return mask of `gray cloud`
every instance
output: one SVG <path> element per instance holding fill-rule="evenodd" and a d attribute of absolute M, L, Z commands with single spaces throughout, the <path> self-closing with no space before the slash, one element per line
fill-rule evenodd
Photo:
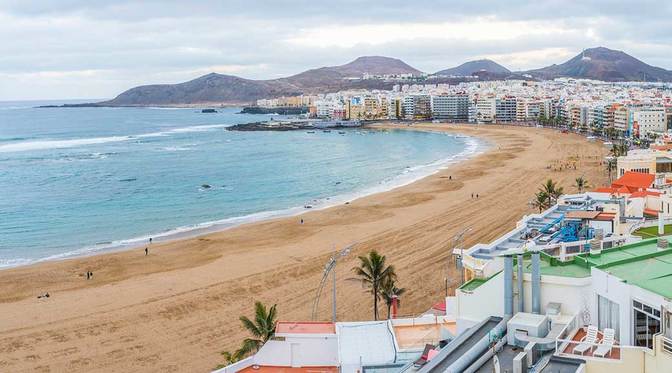
<path fill-rule="evenodd" d="M 44 1 L 0 0 L 0 100 L 39 98 L 110 97 L 134 85 L 179 82 L 213 71 L 257 79 L 285 76 L 318 66 L 342 64 L 358 56 L 376 54 L 397 57 L 424 71 L 433 72 L 475 58 L 490 56 L 512 69 L 527 69 L 562 62 L 582 49 L 599 45 L 623 50 L 653 65 L 672 69 L 672 3 L 656 1 L 480 1 L 393 1 L 379 2 L 349 1 L 327 2 L 298 0 L 294 1 L 120 1 L 74 0 Z M 347 31 L 379 27 L 407 26 L 412 37 L 397 36 L 375 41 L 365 32 L 356 34 L 357 43 L 342 46 L 337 39 L 308 45 L 294 40 L 312 38 L 310 33 L 322 28 L 340 30 L 349 38 Z M 433 34 L 411 33 L 421 25 L 472 24 L 484 21 L 503 23 L 502 35 L 454 36 L 439 32 Z M 524 33 L 505 37 L 519 26 L 526 28 Z M 552 28 L 554 32 L 544 34 L 544 28 Z"/>

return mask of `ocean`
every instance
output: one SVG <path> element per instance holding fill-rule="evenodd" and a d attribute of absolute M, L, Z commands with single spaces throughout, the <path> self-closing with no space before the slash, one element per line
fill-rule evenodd
<path fill-rule="evenodd" d="M 474 138 L 444 134 L 397 130 L 384 131 L 352 129 L 343 134 L 336 132 L 238 132 L 225 130 L 230 125 L 268 119 L 272 116 L 238 114 L 240 108 L 218 109 L 219 113 L 205 114 L 196 109 L 134 108 L 33 108 L 46 102 L 0 102 L 0 267 L 9 267 L 142 245 L 150 237 L 158 241 L 223 229 L 237 224 L 275 217 L 293 215 L 312 209 L 322 208 L 409 183 L 480 151 L 483 145 Z"/>

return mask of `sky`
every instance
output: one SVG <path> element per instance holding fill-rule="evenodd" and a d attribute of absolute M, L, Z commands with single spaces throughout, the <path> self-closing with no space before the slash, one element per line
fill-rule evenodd
<path fill-rule="evenodd" d="M 672 70 L 672 1 L 629 0 L 593 1 L 554 0 L 550 1 L 417 0 L 357 1 L 288 1 L 222 0 L 218 1 L 60 0 L 0 0 L 0 100 L 112 98 L 126 89 L 145 84 L 183 82 L 211 72 L 235 75 L 251 79 L 269 79 L 292 75 L 311 68 L 344 64 L 362 55 L 382 55 L 401 59 L 415 68 L 430 73 L 474 59 L 490 58 L 512 70 L 524 70 L 564 62 L 586 48 L 601 46 L 622 50 L 652 65 Z"/>

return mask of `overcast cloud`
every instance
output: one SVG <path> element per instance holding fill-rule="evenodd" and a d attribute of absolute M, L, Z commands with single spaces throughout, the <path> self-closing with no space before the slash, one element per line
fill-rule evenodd
<path fill-rule="evenodd" d="M 513 70 L 530 69 L 563 62 L 585 48 L 600 46 L 623 50 L 652 65 L 672 70 L 672 1 L 397 1 L 194 1 L 0 0 L 0 100 L 88 98 L 110 98 L 131 87 L 142 84 L 182 82 L 210 72 L 236 75 L 253 79 L 267 79 L 291 75 L 313 67 L 342 64 L 362 55 L 382 55 L 396 57 L 423 71 L 434 72 L 476 58 L 491 58 Z"/>

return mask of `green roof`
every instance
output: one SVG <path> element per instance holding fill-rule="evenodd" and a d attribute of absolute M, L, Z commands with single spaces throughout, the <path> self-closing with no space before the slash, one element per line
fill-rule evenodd
<path fill-rule="evenodd" d="M 484 278 L 474 278 L 460 286 L 459 289 L 465 291 L 472 291 L 479 287 L 500 273 L 502 272 L 500 271 L 493 275 L 488 278 L 482 279 Z"/>
<path fill-rule="evenodd" d="M 542 275 L 560 276 L 582 278 L 590 276 L 590 272 L 592 267 L 605 271 L 627 283 L 635 285 L 670 299 L 672 299 L 672 251 L 670 247 L 662 251 L 657 248 L 657 239 L 647 239 L 634 243 L 604 250 L 598 255 L 592 255 L 588 253 L 575 256 L 572 261 L 564 263 L 548 255 L 542 253 L 541 270 Z M 531 262 L 526 255 L 524 271 L 528 273 L 531 272 Z M 672 242 L 672 237 L 667 238 Z"/>
<path fill-rule="evenodd" d="M 595 267 L 630 284 L 635 285 L 672 300 L 672 250 L 669 248 L 663 251 L 658 250 L 656 246 L 656 240 L 645 240 L 649 242 L 642 242 L 638 243 L 637 250 L 632 250 L 624 246 L 625 252 L 632 254 L 630 257 L 612 261 Z M 640 255 L 633 255 L 638 252 Z"/>
<path fill-rule="evenodd" d="M 627 283 L 638 286 L 672 300 L 672 246 L 662 251 L 657 248 L 657 238 L 642 240 L 638 242 L 604 250 L 598 255 L 592 255 L 588 253 L 577 255 L 569 262 L 561 262 L 556 258 L 542 252 L 541 259 L 541 275 L 580 278 L 586 278 L 591 276 L 591 268 L 595 267 L 611 274 Z M 487 279 L 481 279 L 475 278 L 462 285 L 459 289 L 466 291 L 473 291 L 494 276 Z M 523 270 L 527 273 L 531 273 L 531 253 L 525 253 Z M 668 236 L 667 239 L 672 243 L 672 236 Z"/>
<path fill-rule="evenodd" d="M 465 283 L 461 286 L 459 288 L 460 290 L 469 291 L 473 291 L 484 283 L 487 282 L 488 279 L 473 278 L 473 279 Z"/>

